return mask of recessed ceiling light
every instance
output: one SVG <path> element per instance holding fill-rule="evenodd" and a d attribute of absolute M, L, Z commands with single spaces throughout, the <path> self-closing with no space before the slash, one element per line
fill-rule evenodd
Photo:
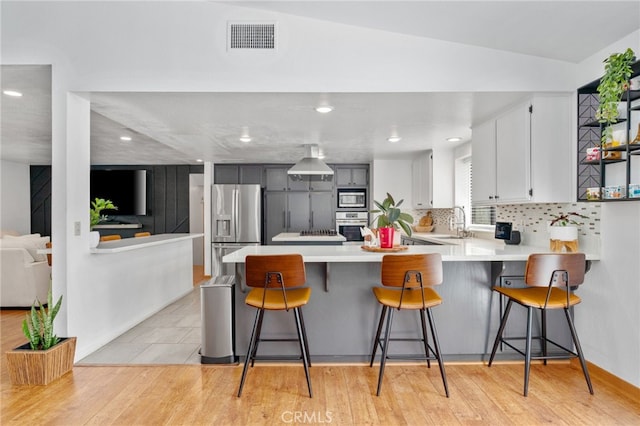
<path fill-rule="evenodd" d="M 239 138 L 239 139 L 241 142 L 246 143 L 251 142 L 252 138 L 251 137 L 247 135 L 244 135 Z"/>
<path fill-rule="evenodd" d="M 388 138 L 388 142 L 393 143 L 399 142 L 401 139 L 401 137 L 397 136 L 392 136 Z"/>
<path fill-rule="evenodd" d="M 322 105 L 317 107 L 316 106 L 315 110 L 320 113 L 325 114 L 330 112 L 333 111 L 333 107 L 328 105 Z"/>
<path fill-rule="evenodd" d="M 121 135 L 120 140 L 125 141 L 130 141 L 133 139 L 129 136 L 122 136 Z"/>
<path fill-rule="evenodd" d="M 4 90 L 3 93 L 8 96 L 15 97 L 22 97 L 23 95 L 22 93 L 12 90 Z"/>
<path fill-rule="evenodd" d="M 460 137 L 450 137 L 446 139 L 449 142 L 458 142 L 462 140 L 462 138 Z"/>
<path fill-rule="evenodd" d="M 204 161 L 203 159 L 195 159 L 197 160 L 195 161 L 200 163 Z"/>

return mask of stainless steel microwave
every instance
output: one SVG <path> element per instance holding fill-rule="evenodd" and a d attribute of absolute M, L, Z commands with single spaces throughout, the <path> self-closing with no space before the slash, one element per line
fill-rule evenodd
<path fill-rule="evenodd" d="M 366 207 L 366 189 L 348 189 L 344 190 L 338 190 L 338 201 L 337 208 L 362 208 Z"/>

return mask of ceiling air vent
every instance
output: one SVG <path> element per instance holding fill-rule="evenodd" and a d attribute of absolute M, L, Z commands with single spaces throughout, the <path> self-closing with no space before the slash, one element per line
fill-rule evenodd
<path fill-rule="evenodd" d="M 264 51 L 275 50 L 275 33 L 276 27 L 275 23 L 229 23 L 228 24 L 228 50 L 259 50 Z"/>

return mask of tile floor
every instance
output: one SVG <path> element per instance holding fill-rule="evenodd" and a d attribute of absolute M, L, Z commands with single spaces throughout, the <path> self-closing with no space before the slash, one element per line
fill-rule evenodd
<path fill-rule="evenodd" d="M 77 365 L 98 364 L 200 364 L 199 353 L 201 342 L 200 287 L 194 287 L 192 292 L 136 326 L 78 362 Z"/>

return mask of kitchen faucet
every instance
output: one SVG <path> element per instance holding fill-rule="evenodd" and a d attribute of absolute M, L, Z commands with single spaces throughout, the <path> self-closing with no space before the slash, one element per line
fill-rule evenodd
<path fill-rule="evenodd" d="M 456 236 L 460 238 L 465 238 L 470 236 L 470 232 L 466 228 L 466 216 L 464 208 L 460 206 L 454 206 L 451 213 L 450 225 L 456 227 Z M 457 222 L 456 208 L 462 213 L 462 222 Z"/>

